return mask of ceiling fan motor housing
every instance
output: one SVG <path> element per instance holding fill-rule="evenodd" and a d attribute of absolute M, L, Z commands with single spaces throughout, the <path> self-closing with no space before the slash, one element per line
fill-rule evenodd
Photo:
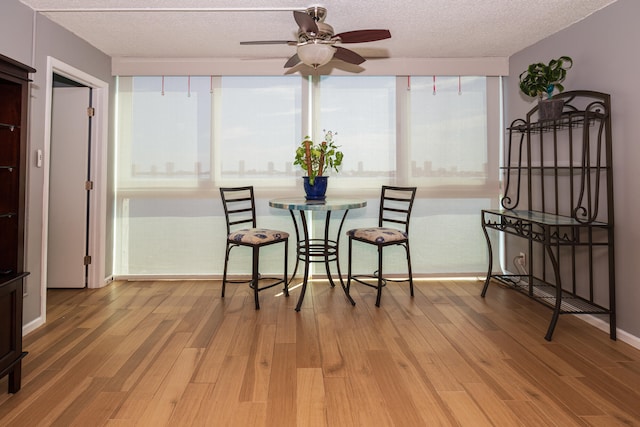
<path fill-rule="evenodd" d="M 318 21 L 317 25 L 318 29 L 317 33 L 310 32 L 306 32 L 303 30 L 298 31 L 298 40 L 301 44 L 312 40 L 330 40 L 334 35 L 334 31 L 332 26 Z"/>

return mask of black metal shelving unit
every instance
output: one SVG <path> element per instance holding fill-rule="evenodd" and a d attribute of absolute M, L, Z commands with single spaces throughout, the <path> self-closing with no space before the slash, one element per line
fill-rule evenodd
<path fill-rule="evenodd" d="M 508 129 L 502 171 L 505 185 L 500 209 L 481 210 L 482 226 L 487 243 L 489 258 L 488 272 L 482 292 L 484 298 L 492 279 L 525 294 L 552 309 L 553 313 L 545 338 L 550 341 L 560 314 L 592 314 L 608 316 L 611 339 L 616 339 L 614 246 L 614 220 L 612 164 L 611 109 L 609 94 L 591 91 L 570 91 L 553 96 L 565 100 L 562 116 L 556 120 L 537 121 L 537 107 L 533 108 L 524 119 L 516 119 Z M 489 229 L 503 234 L 507 252 L 520 247 L 527 257 L 523 271 L 495 273 L 493 269 L 493 249 Z"/>

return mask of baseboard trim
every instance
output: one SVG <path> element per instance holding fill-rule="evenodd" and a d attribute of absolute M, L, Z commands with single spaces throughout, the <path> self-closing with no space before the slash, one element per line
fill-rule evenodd
<path fill-rule="evenodd" d="M 579 314 L 581 315 L 574 315 L 576 317 L 608 334 L 609 334 L 610 330 L 609 323 L 593 315 Z M 635 336 L 621 329 L 617 328 L 616 331 L 617 340 L 624 342 L 635 348 L 640 350 L 640 337 Z"/>
<path fill-rule="evenodd" d="M 43 325 L 45 322 L 43 317 L 38 317 L 32 321 L 24 325 L 23 324 L 22 333 L 24 337 L 26 335 Z"/>

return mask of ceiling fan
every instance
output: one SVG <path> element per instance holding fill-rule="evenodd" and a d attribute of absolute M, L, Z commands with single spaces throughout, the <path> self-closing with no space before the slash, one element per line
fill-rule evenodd
<path fill-rule="evenodd" d="M 389 30 L 377 29 L 372 29 L 351 31 L 335 34 L 333 28 L 324 22 L 327 12 L 325 8 L 316 6 L 308 8 L 305 12 L 293 11 L 294 18 L 299 27 L 297 35 L 298 41 L 277 40 L 257 41 L 248 41 L 240 42 L 241 45 L 285 44 L 297 47 L 297 52 L 286 61 L 284 68 L 290 68 L 301 62 L 316 69 L 334 58 L 339 59 L 345 62 L 358 65 L 364 62 L 365 58 L 353 51 L 336 45 L 340 43 L 361 43 L 386 39 L 391 37 Z"/>

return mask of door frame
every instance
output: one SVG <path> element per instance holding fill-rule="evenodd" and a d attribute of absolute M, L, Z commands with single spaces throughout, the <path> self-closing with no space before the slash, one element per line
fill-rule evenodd
<path fill-rule="evenodd" d="M 93 89 L 92 94 L 92 103 L 95 110 L 95 114 L 92 119 L 91 132 L 91 154 L 89 160 L 94 188 L 89 195 L 89 203 L 91 207 L 88 227 L 89 249 L 92 259 L 92 263 L 88 266 L 87 283 L 87 288 L 100 288 L 112 281 L 105 275 L 107 200 L 107 185 L 109 84 L 89 74 L 48 55 L 47 60 L 46 80 L 45 125 L 43 169 L 44 174 L 42 209 L 43 213 L 41 259 L 41 312 L 44 323 L 46 319 L 47 270 L 48 256 L 47 252 L 48 242 L 48 235 L 50 174 L 51 122 L 53 83 L 53 73 L 63 76 Z"/>

